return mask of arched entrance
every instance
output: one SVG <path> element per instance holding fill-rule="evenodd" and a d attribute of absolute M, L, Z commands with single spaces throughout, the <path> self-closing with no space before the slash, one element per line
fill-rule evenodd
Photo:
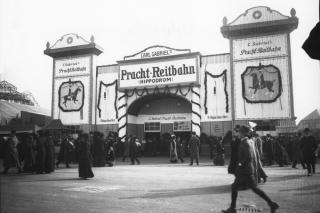
<path fill-rule="evenodd" d="M 144 149 L 144 155 L 149 156 L 161 154 L 163 155 L 168 153 L 169 146 L 168 136 L 174 133 L 185 140 L 187 140 L 190 135 L 191 127 L 192 105 L 190 101 L 181 96 L 173 94 L 155 94 L 144 96 L 134 101 L 128 108 L 127 113 L 128 111 L 127 135 L 136 135 L 141 140 L 145 140 Z"/>

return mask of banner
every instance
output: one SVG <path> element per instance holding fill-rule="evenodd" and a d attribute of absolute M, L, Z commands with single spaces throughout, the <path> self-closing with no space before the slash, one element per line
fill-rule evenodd
<path fill-rule="evenodd" d="M 118 77 L 117 73 L 99 73 L 97 79 L 97 109 L 96 107 L 97 112 L 96 114 L 97 124 L 113 124 L 118 122 L 117 118 L 118 118 L 117 100 L 118 96 L 118 84 L 117 77 Z"/>
<path fill-rule="evenodd" d="M 235 119 L 272 119 L 291 118 L 291 112 L 290 87 L 289 78 L 288 57 L 279 57 L 281 58 L 262 59 L 234 62 L 234 92 L 235 110 Z"/>
<path fill-rule="evenodd" d="M 134 88 L 162 86 L 167 85 L 184 85 L 192 83 L 198 84 L 198 78 L 199 56 L 193 56 L 190 58 L 185 58 L 177 59 L 175 58 L 164 61 L 151 62 L 145 63 L 147 62 L 136 64 L 120 64 L 119 83 L 119 89 L 125 89 Z"/>
<path fill-rule="evenodd" d="M 230 65 L 229 56 L 218 55 L 218 56 L 203 57 L 202 72 L 202 80 L 201 94 L 202 98 L 201 119 L 203 121 L 224 121 L 231 120 L 232 105 L 231 104 L 231 86 Z"/>
<path fill-rule="evenodd" d="M 89 104 L 90 84 L 90 80 L 88 76 L 76 76 L 74 77 L 64 78 L 60 78 L 54 79 L 54 89 L 53 93 L 54 97 L 53 103 L 53 119 L 61 119 L 62 123 L 68 125 L 89 124 Z"/>
<path fill-rule="evenodd" d="M 237 39 L 233 40 L 233 55 L 234 61 L 239 60 L 258 58 L 270 57 L 279 56 L 286 56 L 287 54 L 287 36 L 286 34 L 283 34 L 279 35 L 264 36 L 249 38 L 241 39 Z"/>

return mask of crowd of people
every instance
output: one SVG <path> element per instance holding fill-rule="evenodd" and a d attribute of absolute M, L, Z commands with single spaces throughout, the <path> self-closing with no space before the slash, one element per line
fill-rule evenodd
<path fill-rule="evenodd" d="M 25 133 L 19 136 L 19 140 L 14 131 L 8 138 L 1 138 L 2 150 L 2 156 L 4 160 L 4 167 L 3 174 L 7 173 L 10 167 L 15 166 L 18 173 L 24 172 L 41 173 L 51 173 L 63 163 L 70 169 L 70 163 L 79 163 L 84 148 L 88 149 L 88 159 L 94 167 L 106 166 L 114 166 L 117 157 L 121 157 L 124 163 L 128 157 L 132 165 L 140 163 L 139 156 L 146 155 L 150 152 L 153 157 L 157 154 L 152 144 L 153 138 L 148 138 L 140 141 L 137 137 L 131 135 L 127 136 L 123 142 L 118 138 L 116 132 L 111 132 L 105 137 L 103 133 L 97 132 L 92 132 L 89 134 L 69 134 L 65 132 L 60 133 L 58 139 L 48 131 L 39 131 L 38 134 L 33 134 Z M 263 166 L 270 166 L 276 163 L 280 166 L 286 166 L 291 165 L 296 169 L 299 162 L 304 169 L 308 169 L 308 175 L 315 173 L 315 163 L 316 157 L 309 153 L 317 151 L 317 144 L 313 136 L 310 135 L 310 130 L 306 128 L 304 135 L 298 134 L 288 137 L 283 136 L 275 137 L 269 135 L 261 137 L 255 132 L 251 132 L 250 138 L 255 139 L 256 148 L 256 152 L 260 159 L 259 163 Z M 166 137 L 168 141 L 169 159 L 170 163 L 184 163 L 187 156 L 190 156 L 190 166 L 195 162 L 199 166 L 200 142 L 209 144 L 209 153 L 214 165 L 223 166 L 225 163 L 226 144 L 231 144 L 230 157 L 230 162 L 232 163 L 235 156 L 236 148 L 239 141 L 237 132 L 235 130 L 234 134 L 228 133 L 223 137 L 199 137 L 193 132 L 189 138 L 177 136 L 173 134 Z M 84 137 L 89 147 L 82 147 L 80 142 Z M 264 182 L 266 177 L 261 171 Z M 60 148 L 57 153 L 57 146 Z"/>
<path fill-rule="evenodd" d="M 50 131 L 39 131 L 38 134 L 21 134 L 18 138 L 13 130 L 10 136 L 1 138 L 1 156 L 4 160 L 2 174 L 6 174 L 11 167 L 17 167 L 17 173 L 35 173 L 40 174 L 53 172 L 63 162 L 68 169 L 71 163 L 78 163 L 78 167 L 79 177 L 85 179 L 94 177 L 92 166 L 98 167 L 103 166 L 114 166 L 116 158 L 116 156 L 121 157 L 123 162 L 129 157 L 132 165 L 140 163 L 139 157 L 143 151 L 143 144 L 146 142 L 140 142 L 136 136 L 127 136 L 123 143 L 115 132 L 111 132 L 105 137 L 102 133 L 98 132 L 70 134 L 66 133 L 61 133 L 58 141 Z M 297 164 L 300 163 L 303 169 L 307 169 L 307 175 L 310 176 L 316 173 L 316 160 L 320 147 L 311 133 L 310 129 L 306 128 L 302 134 L 298 134 L 290 137 L 273 137 L 269 135 L 261 138 L 254 130 L 247 126 L 236 126 L 233 134 L 227 133 L 225 137 L 221 138 L 211 136 L 207 138 L 210 149 L 210 156 L 215 165 L 225 165 L 225 150 L 224 145 L 230 141 L 230 159 L 228 167 L 228 173 L 234 175 L 235 179 L 231 187 L 231 203 L 230 207 L 222 212 L 229 213 L 235 213 L 238 191 L 244 189 L 250 189 L 267 202 L 270 207 L 271 212 L 275 212 L 279 207 L 265 192 L 258 187 L 258 183 L 266 183 L 268 176 L 264 170 L 264 166 L 270 166 L 276 163 L 281 167 L 291 164 L 292 168 L 297 168 Z M 187 142 L 182 142 L 181 138 L 173 134 L 168 137 L 169 143 L 169 159 L 171 163 L 184 162 L 187 148 L 190 159 L 190 167 L 195 162 L 199 166 L 199 154 L 201 137 L 198 137 L 194 131 L 191 135 Z M 57 158 L 55 154 L 55 145 L 59 145 L 60 149 Z"/>

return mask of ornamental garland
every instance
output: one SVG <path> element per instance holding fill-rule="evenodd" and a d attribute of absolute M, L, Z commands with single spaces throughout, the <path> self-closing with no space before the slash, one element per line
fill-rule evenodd
<path fill-rule="evenodd" d="M 245 71 L 241 74 L 242 86 L 242 94 L 243 98 L 246 102 L 251 104 L 260 103 L 272 103 L 276 101 L 281 95 L 283 90 L 282 85 L 282 81 L 280 72 L 279 68 L 271 64 L 267 65 L 261 65 L 261 63 L 260 62 L 259 66 L 250 66 L 246 67 Z M 260 71 L 265 71 L 265 73 L 275 73 L 275 75 L 277 79 L 269 80 L 264 80 L 264 75 L 260 76 L 260 80 L 255 74 L 255 76 L 251 75 L 252 77 L 252 86 L 248 87 L 250 89 L 254 90 L 254 94 L 256 94 L 256 92 L 260 90 L 267 89 L 267 92 L 264 94 L 270 93 L 273 95 L 275 89 L 273 87 L 276 82 L 278 82 L 278 94 L 271 99 L 265 95 L 264 100 L 252 100 L 248 99 L 246 92 L 245 77 L 249 75 L 248 72 L 255 71 L 255 70 Z M 273 68 L 273 71 L 268 70 Z"/>
<path fill-rule="evenodd" d="M 152 92 L 152 88 L 150 92 L 146 87 L 143 88 L 141 92 L 139 92 L 139 90 L 135 88 L 133 89 L 131 93 L 127 90 L 125 90 L 126 97 L 131 97 L 135 94 L 140 97 L 146 94 L 146 95 L 150 95 L 163 94 L 173 94 L 175 95 L 179 93 L 183 96 L 186 97 L 191 90 L 192 92 L 196 93 L 192 90 L 193 84 L 191 84 L 188 86 L 188 90 L 184 93 L 183 93 L 181 85 L 178 84 L 176 87 L 172 87 L 172 88 L 176 89 L 175 92 L 171 92 L 170 88 L 167 84 L 164 88 L 164 91 L 162 92 L 161 93 L 159 87 L 156 86 L 153 90 Z M 195 94 L 199 95 L 198 93 Z"/>
<path fill-rule="evenodd" d="M 105 86 L 107 89 L 107 87 L 115 85 L 115 93 L 114 106 L 116 113 L 116 118 L 118 118 L 117 100 L 118 99 L 117 94 L 118 96 L 118 87 L 117 80 L 113 81 L 112 83 L 106 84 L 101 81 L 100 81 L 98 101 L 97 107 L 99 112 L 99 118 L 101 117 L 101 113 L 100 104 L 102 96 L 102 86 Z"/>
<path fill-rule="evenodd" d="M 205 71 L 205 77 L 204 81 L 205 87 L 205 101 L 204 99 L 205 114 L 209 113 L 208 112 L 207 105 L 207 98 L 208 94 L 207 89 L 207 83 L 208 75 L 213 78 L 218 78 L 222 76 L 224 76 L 225 82 L 224 87 L 224 91 L 226 98 L 226 113 L 230 112 L 229 111 L 229 95 L 227 89 L 227 70 L 225 69 L 222 73 L 218 75 L 214 75 L 207 71 Z"/>
<path fill-rule="evenodd" d="M 85 96 L 84 87 L 83 83 L 80 81 L 71 81 L 71 79 L 68 80 L 70 81 L 62 82 L 61 84 L 58 91 L 58 99 L 59 97 L 58 105 L 61 111 L 66 112 L 74 112 L 82 110 L 82 109 L 84 105 L 84 100 Z M 70 102 L 71 102 L 72 105 L 70 106 L 76 106 L 76 108 L 67 109 L 67 103 Z M 69 91 L 63 95 L 62 94 L 64 88 L 69 87 Z M 79 91 L 81 94 L 82 92 L 81 100 L 77 100 Z M 71 87 L 74 86 L 77 88 L 72 91 Z M 81 104 L 76 104 L 81 101 Z"/>

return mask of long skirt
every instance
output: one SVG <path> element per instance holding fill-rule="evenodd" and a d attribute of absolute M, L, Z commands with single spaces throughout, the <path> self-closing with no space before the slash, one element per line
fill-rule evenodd
<path fill-rule="evenodd" d="M 92 167 L 91 163 L 89 159 L 79 159 L 79 168 L 78 166 L 79 170 L 78 169 L 79 173 L 79 177 L 82 178 L 90 178 L 94 177 L 93 170 L 92 172 Z"/>

